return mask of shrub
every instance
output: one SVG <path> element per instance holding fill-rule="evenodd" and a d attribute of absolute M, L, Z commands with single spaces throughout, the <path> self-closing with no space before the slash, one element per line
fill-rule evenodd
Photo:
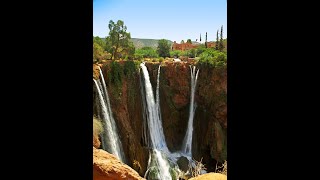
<path fill-rule="evenodd" d="M 139 60 L 139 61 L 143 59 L 143 55 L 138 53 L 137 52 L 134 56 L 134 59 Z"/>
<path fill-rule="evenodd" d="M 155 49 L 154 49 L 150 47 L 144 47 L 140 49 L 138 49 L 135 51 L 135 55 L 138 55 L 143 57 L 144 58 L 157 58 L 158 56 L 158 55 Z"/>
<path fill-rule="evenodd" d="M 158 60 L 160 63 L 164 61 L 164 59 L 165 58 L 161 57 L 159 58 L 158 59 Z"/>
<path fill-rule="evenodd" d="M 204 165 L 203 163 L 202 165 L 202 157 L 200 161 L 198 161 L 194 160 L 195 164 L 195 165 L 193 168 L 189 163 L 189 170 L 187 171 L 191 172 L 192 177 L 196 177 L 202 174 L 200 173 L 204 170 L 206 170 L 205 166 Z"/>
<path fill-rule="evenodd" d="M 125 61 L 124 66 L 124 75 L 128 77 L 132 77 L 134 73 L 135 73 L 137 69 L 136 70 L 136 66 L 134 62 L 135 61 Z"/>
<path fill-rule="evenodd" d="M 227 161 L 225 160 L 223 164 L 222 165 L 222 166 L 217 167 L 217 163 L 216 165 L 216 169 L 221 169 L 222 167 L 222 170 L 217 170 L 217 173 L 221 173 L 222 174 L 227 175 Z"/>
<path fill-rule="evenodd" d="M 113 61 L 110 66 L 110 70 L 108 74 L 109 79 L 109 83 L 110 82 L 114 84 L 119 87 L 121 85 L 122 81 L 123 70 L 121 65 L 118 62 L 114 61 Z"/>
<path fill-rule="evenodd" d="M 98 118 L 94 117 L 93 118 L 93 136 L 97 136 L 103 132 L 103 128 L 102 123 Z"/>
<path fill-rule="evenodd" d="M 173 50 L 175 51 L 170 51 L 170 56 L 171 58 L 178 57 L 181 55 L 182 51 L 178 50 Z"/>
<path fill-rule="evenodd" d="M 207 48 L 200 56 L 199 63 L 202 64 L 211 66 L 215 67 L 219 67 L 224 66 L 227 64 L 227 54 L 224 52 L 217 51 L 211 48 Z"/>

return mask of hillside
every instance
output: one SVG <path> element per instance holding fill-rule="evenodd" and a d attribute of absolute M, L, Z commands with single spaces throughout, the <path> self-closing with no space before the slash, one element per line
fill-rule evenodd
<path fill-rule="evenodd" d="M 155 49 L 157 48 L 159 39 L 147 39 L 135 38 L 131 38 L 131 40 L 133 43 L 136 49 L 139 49 L 143 47 L 151 47 Z M 173 42 L 174 41 L 168 40 L 170 47 L 172 46 Z M 191 42 L 194 44 L 200 44 L 199 42 L 193 41 Z M 227 39 L 222 40 L 224 41 L 224 42 L 226 46 L 227 40 Z M 105 38 L 100 38 L 104 41 L 105 41 Z M 208 41 L 211 42 L 216 42 L 214 41 Z M 202 44 L 204 43 L 203 41 Z"/>
<path fill-rule="evenodd" d="M 155 49 L 157 48 L 159 39 L 147 39 L 135 38 L 131 38 L 132 41 L 136 49 L 139 49 L 143 47 L 151 47 Z M 170 46 L 174 43 L 170 40 L 168 40 Z M 100 38 L 104 41 L 105 41 L 105 38 Z"/>
<path fill-rule="evenodd" d="M 148 46 L 148 47 L 152 47 L 152 48 L 156 49 L 158 45 L 158 41 L 160 40 L 156 39 L 145 39 L 135 38 L 131 38 L 132 42 L 133 40 L 134 45 L 137 49 Z M 168 40 L 170 47 L 173 43 L 172 41 Z"/>

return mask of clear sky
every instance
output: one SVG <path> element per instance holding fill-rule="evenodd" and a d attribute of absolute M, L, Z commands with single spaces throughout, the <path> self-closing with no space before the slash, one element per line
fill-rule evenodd
<path fill-rule="evenodd" d="M 132 38 L 158 39 L 168 39 L 180 43 L 181 39 L 185 41 L 190 38 L 192 41 L 199 40 L 200 34 L 203 43 L 205 39 L 205 33 L 208 32 L 208 41 L 215 41 L 216 37 L 216 32 L 223 24 L 223 38 L 227 38 L 227 0 L 93 0 L 93 36 L 105 37 L 109 34 L 108 24 L 110 20 L 116 21 L 122 19 L 127 27 L 127 32 L 130 32 Z"/>

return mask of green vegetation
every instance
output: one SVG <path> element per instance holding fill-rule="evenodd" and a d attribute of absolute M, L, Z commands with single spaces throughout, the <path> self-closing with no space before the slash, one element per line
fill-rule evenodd
<path fill-rule="evenodd" d="M 164 61 L 164 58 L 163 57 L 159 57 L 158 60 L 160 63 Z"/>
<path fill-rule="evenodd" d="M 135 77 L 133 76 L 137 71 L 138 73 L 138 68 L 135 63 L 134 61 L 125 61 L 123 70 L 123 74 L 127 77 Z"/>
<path fill-rule="evenodd" d="M 163 39 L 162 39 L 160 40 L 159 40 L 158 44 L 157 51 L 160 57 L 170 57 L 170 46 L 167 40 Z"/>
<path fill-rule="evenodd" d="M 109 69 L 107 77 L 109 78 L 109 82 L 110 82 L 115 85 L 117 86 L 115 87 L 120 87 L 122 83 L 123 69 L 123 68 L 118 62 L 114 61 L 112 61 L 112 63 L 110 65 L 110 71 Z"/>
<path fill-rule="evenodd" d="M 220 40 L 219 39 L 219 33 L 217 30 L 217 39 L 215 48 L 208 48 L 207 39 L 207 31 L 205 35 L 205 44 L 199 44 L 197 48 L 194 48 L 184 51 L 177 50 L 171 51 L 172 41 L 164 39 L 157 40 L 153 39 L 145 39 L 131 38 L 130 32 L 127 32 L 127 28 L 122 20 L 118 20 L 116 24 L 111 19 L 108 26 L 110 31 L 108 37 L 105 38 L 93 37 L 93 62 L 110 59 L 113 60 L 137 60 L 138 62 L 143 61 L 162 62 L 168 58 L 179 57 L 183 60 L 189 58 L 195 58 L 197 62 L 203 65 L 208 65 L 218 67 L 226 65 L 227 61 L 226 48 L 225 50 L 226 40 L 222 38 L 223 30 L 223 26 L 221 27 Z M 113 62 L 109 65 L 112 66 L 109 78 L 112 84 L 121 84 L 121 73 L 119 73 L 117 69 L 113 71 L 113 68 L 122 68 Z M 125 64 L 125 68 L 129 68 L 129 71 L 122 72 L 127 76 L 127 74 L 131 75 L 134 65 L 137 66 L 134 62 L 130 64 Z M 191 39 L 187 39 L 187 43 L 193 43 Z M 200 43 L 201 41 L 201 32 L 200 34 Z M 180 43 L 184 43 L 183 39 Z M 140 48 L 136 49 L 135 46 Z"/>
<path fill-rule="evenodd" d="M 99 45 L 103 50 L 104 52 L 106 49 L 106 45 L 105 41 L 101 38 L 97 36 L 95 38 L 93 35 L 93 42 Z"/>
<path fill-rule="evenodd" d="M 108 26 L 110 31 L 109 35 L 106 39 L 106 50 L 110 53 L 112 54 L 110 59 L 116 59 L 123 58 L 127 57 L 127 59 L 133 59 L 133 54 L 134 56 L 135 49 L 132 42 L 130 41 L 131 37 L 130 33 L 127 32 L 127 28 L 122 20 L 118 20 L 115 24 L 111 19 Z"/>
<path fill-rule="evenodd" d="M 198 62 L 199 64 L 212 66 L 214 67 L 218 67 L 225 66 L 227 63 L 227 54 L 226 52 L 222 52 L 218 51 L 213 48 L 207 48 L 204 52 L 200 54 L 200 58 Z"/>
<path fill-rule="evenodd" d="M 100 61 L 102 59 L 104 52 L 103 48 L 96 42 L 93 42 L 93 60 L 96 61 Z"/>
<path fill-rule="evenodd" d="M 179 57 L 181 55 L 182 51 L 178 50 L 174 50 L 169 52 L 171 58 L 175 57 Z"/>
<path fill-rule="evenodd" d="M 154 49 L 150 47 L 144 47 L 140 49 L 137 49 L 135 52 L 135 57 L 138 57 L 136 58 L 141 59 L 141 57 L 144 58 L 157 58 L 158 56 L 158 55 L 155 49 Z"/>

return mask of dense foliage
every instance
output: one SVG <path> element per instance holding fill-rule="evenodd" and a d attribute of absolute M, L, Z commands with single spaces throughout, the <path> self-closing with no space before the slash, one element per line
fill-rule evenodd
<path fill-rule="evenodd" d="M 200 56 L 200 58 L 198 63 L 205 65 L 213 66 L 216 67 L 225 66 L 227 63 L 227 53 L 225 52 L 218 51 L 213 48 L 207 48 Z"/>
<path fill-rule="evenodd" d="M 159 40 L 158 44 L 157 51 L 160 57 L 169 57 L 170 55 L 170 46 L 167 40 L 163 39 Z"/>
<path fill-rule="evenodd" d="M 157 58 L 158 56 L 157 51 L 154 49 L 150 47 L 144 47 L 140 49 L 137 49 L 135 52 L 135 57 L 151 58 Z"/>
<path fill-rule="evenodd" d="M 127 28 L 122 20 L 118 20 L 115 24 L 111 19 L 108 26 L 109 28 L 109 36 L 107 36 L 106 41 L 106 50 L 113 55 L 110 57 L 113 59 L 125 58 L 128 59 L 133 59 L 133 57 L 135 50 L 135 49 L 133 44 L 131 40 L 130 42 L 131 36 L 129 32 L 127 32 Z"/>

